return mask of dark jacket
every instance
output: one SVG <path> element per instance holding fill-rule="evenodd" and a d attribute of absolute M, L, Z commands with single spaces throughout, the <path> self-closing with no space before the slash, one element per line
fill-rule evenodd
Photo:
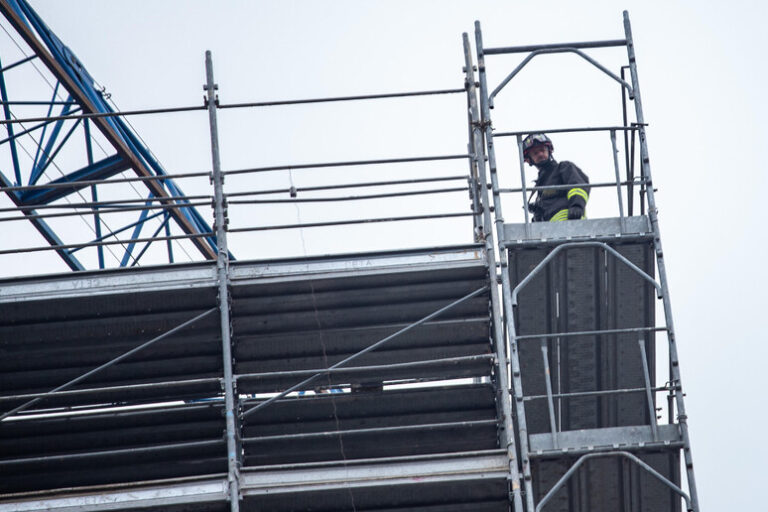
<path fill-rule="evenodd" d="M 585 209 L 588 198 L 590 187 L 582 184 L 590 182 L 584 172 L 571 162 L 567 161 L 559 162 L 551 159 L 538 167 L 539 171 L 538 177 L 535 181 L 536 187 L 573 184 L 578 186 L 570 188 L 542 190 L 536 191 L 534 200 L 529 202 L 528 208 L 533 215 L 533 222 L 546 221 L 568 220 L 568 210 L 571 206 L 578 205 Z"/>

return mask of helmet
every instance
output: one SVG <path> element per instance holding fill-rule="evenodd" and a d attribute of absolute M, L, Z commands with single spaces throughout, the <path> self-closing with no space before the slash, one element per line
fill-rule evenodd
<path fill-rule="evenodd" d="M 550 156 L 554 149 L 552 142 L 546 134 L 540 133 L 527 135 L 523 141 L 523 154 L 524 160 L 530 165 L 534 164 L 528 156 L 529 151 L 535 146 L 544 145 L 549 148 Z"/>

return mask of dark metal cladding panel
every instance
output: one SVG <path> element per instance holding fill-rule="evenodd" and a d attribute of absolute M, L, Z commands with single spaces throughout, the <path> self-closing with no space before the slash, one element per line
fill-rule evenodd
<path fill-rule="evenodd" d="M 655 326 L 655 289 L 633 270 L 598 248 L 575 248 L 565 249 L 520 293 L 515 319 L 519 335 L 644 327 Z M 653 333 L 628 334 L 551 338 L 547 344 L 553 391 L 562 393 L 644 387 L 643 367 L 638 339 L 644 338 L 653 383 L 655 354 Z M 639 467 L 625 460 L 613 459 L 589 460 L 547 506 L 547 511 L 580 512 L 599 510 L 618 510 L 623 512 L 676 511 L 680 510 L 680 501 L 674 494 Z M 634 393 L 619 396 L 563 398 L 555 401 L 556 422 L 560 431 L 647 424 L 650 420 L 645 393 Z M 521 374 L 525 396 L 546 394 L 540 340 L 520 340 Z M 532 468 L 537 500 L 543 498 L 576 459 L 551 458 L 534 461 Z M 514 288 L 553 248 L 533 248 L 529 246 L 510 249 L 510 277 Z M 611 244 L 614 248 L 649 275 L 654 276 L 655 260 L 650 241 Z M 674 482 L 680 483 L 678 451 L 674 449 L 666 453 L 643 455 L 643 459 Z M 549 415 L 545 400 L 526 401 L 527 422 L 530 434 L 550 431 Z"/>
<path fill-rule="evenodd" d="M 281 400 L 269 408 L 246 417 L 243 430 L 246 466 L 289 463 L 369 458 L 493 449 L 498 447 L 495 404 L 493 389 L 487 385 L 467 385 L 409 390 L 330 394 Z"/>
<path fill-rule="evenodd" d="M 618 262 L 615 258 L 610 258 L 607 263 L 608 270 L 607 276 L 617 284 L 609 289 L 613 296 L 606 301 L 608 308 L 608 323 L 615 328 L 623 328 L 655 325 L 655 291 L 652 285 L 627 266 Z M 613 364 L 606 367 L 617 369 L 605 376 L 612 387 L 619 388 L 635 387 L 639 382 L 644 382 L 641 354 L 638 340 L 643 338 L 648 360 L 655 361 L 655 336 L 653 332 L 635 334 L 620 334 L 606 337 L 607 345 L 612 348 Z M 604 399 L 614 412 L 609 421 L 616 425 L 627 425 L 648 424 L 650 420 L 646 398 L 642 393 L 624 396 L 620 399 Z M 655 276 L 654 252 L 650 244 L 618 245 L 616 250 L 631 261 L 650 276 Z M 650 364 L 649 369 L 652 383 L 655 379 L 655 364 Z"/>
<path fill-rule="evenodd" d="M 518 335 L 527 335 L 551 332 L 556 327 L 552 324 L 555 317 L 555 296 L 552 292 L 552 284 L 555 278 L 552 267 L 552 265 L 537 275 L 519 294 L 515 320 L 519 328 Z M 539 340 L 524 340 L 519 343 L 519 354 L 523 392 L 527 395 L 542 395 L 546 393 L 546 385 L 543 379 L 544 368 Z M 510 279 L 513 287 L 527 276 L 548 253 L 542 249 L 523 249 L 510 251 Z M 550 431 L 546 402 L 542 400 L 528 401 L 525 406 L 528 430 L 531 434 Z"/>
<path fill-rule="evenodd" d="M 599 329 L 601 324 L 599 312 L 600 302 L 600 289 L 598 282 L 601 254 L 597 248 L 572 248 L 556 261 L 556 267 L 559 271 L 556 288 L 556 292 L 559 302 L 557 323 L 559 332 L 573 332 Z M 565 393 L 591 391 L 602 389 L 600 357 L 600 347 L 597 336 L 580 336 L 550 340 L 550 367 L 553 379 L 553 391 Z M 596 397 L 578 397 L 556 402 L 556 406 L 561 412 L 558 421 L 561 430 L 572 430 L 601 427 L 600 399 Z"/>
<path fill-rule="evenodd" d="M 222 374 L 220 317 L 216 312 L 70 388 L 84 393 L 49 397 L 0 427 L 0 494 L 94 486 L 108 488 L 152 480 L 226 475 L 227 457 L 220 381 Z M 327 367 L 478 289 L 488 286 L 488 271 L 477 250 L 473 255 L 413 254 L 403 259 L 396 253 L 384 264 L 363 260 L 313 261 L 314 271 L 305 270 L 305 264 L 236 265 L 231 290 L 235 373 L 260 373 L 237 381 L 240 394 L 281 390 L 305 378 L 293 372 Z M 188 276 L 185 271 L 159 274 L 158 281 L 141 273 L 105 273 L 92 278 L 98 289 L 95 293 L 87 277 L 59 288 L 57 281 L 23 283 L 0 307 L 0 413 L 29 400 L 23 394 L 46 392 L 137 347 L 217 305 L 217 289 L 209 271 Z M 400 390 L 386 389 L 281 400 L 266 410 L 247 417 L 239 436 L 247 464 L 341 460 L 498 449 L 497 412 L 493 388 L 486 384 Z M 356 361 L 355 365 L 380 365 L 387 368 L 377 379 L 417 381 L 491 375 L 492 357 L 489 330 L 489 294 L 485 292 Z M 506 511 L 506 479 L 469 478 L 472 482 L 400 486 L 383 493 L 384 485 L 358 492 L 358 510 Z M 273 504 L 268 495 L 260 510 L 297 510 L 292 496 L 279 497 Z M 166 506 L 166 510 L 215 510 L 221 505 L 188 504 Z M 350 380 L 348 373 L 338 382 L 372 384 L 366 372 Z M 328 510 L 344 510 L 333 490 L 324 506 Z M 317 509 L 318 497 L 313 495 L 302 509 Z M 24 296 L 25 285 L 41 296 Z"/>
<path fill-rule="evenodd" d="M 306 375 L 284 375 L 289 372 L 326 368 L 393 334 L 414 322 L 487 285 L 487 269 L 481 264 L 450 269 L 440 268 L 421 271 L 398 271 L 387 274 L 342 274 L 334 278 L 295 278 L 282 281 L 251 281 L 233 286 L 233 340 L 237 374 L 263 374 L 257 379 L 243 379 L 238 383 L 241 391 L 250 393 L 282 390 L 304 379 Z M 421 325 L 374 351 L 360 357 L 347 366 L 383 366 L 490 355 L 488 307 L 489 297 L 487 293 L 455 306 L 430 322 Z M 439 379 L 482 376 L 490 374 L 490 359 L 467 359 L 428 367 L 394 367 L 379 372 L 378 381 L 418 378 Z M 342 373 L 332 377 L 329 383 L 340 384 L 365 381 L 365 374 Z"/>
<path fill-rule="evenodd" d="M 153 479 L 216 473 L 226 471 L 225 443 L 222 436 L 225 428 L 220 402 L 202 405 L 186 404 L 181 406 L 140 410 L 115 410 L 91 414 L 77 414 L 4 422 L 0 431 L 0 493 L 17 492 L 75 486 L 110 484 Z"/>
<path fill-rule="evenodd" d="M 96 368 L 161 335 L 216 305 L 215 289 L 210 288 L 121 294 L 1 304 L 0 310 L 0 396 L 4 397 L 49 391 Z M 212 314 L 199 321 L 69 388 L 71 390 L 221 377 L 221 347 L 218 315 Z M 116 401 L 124 404 L 163 399 L 179 399 L 216 394 L 221 388 L 197 382 L 186 386 L 166 387 L 161 386 L 115 392 L 106 391 L 83 395 L 73 395 L 47 398 L 36 406 L 45 408 L 75 405 L 100 404 Z M 0 411 L 7 411 L 27 400 L 0 402 Z"/>
<path fill-rule="evenodd" d="M 557 492 L 544 508 L 548 512 L 592 512 L 596 511 L 627 512 L 680 512 L 683 502 L 677 494 L 635 463 L 625 458 L 612 457 L 587 460 L 575 473 L 564 487 Z M 565 472 L 576 462 L 577 458 L 567 458 L 534 460 L 532 464 L 532 473 L 534 486 L 535 502 L 539 503 Z M 638 457 L 660 473 L 669 477 L 674 482 L 680 483 L 680 461 L 678 452 L 644 453 Z"/>
<path fill-rule="evenodd" d="M 255 496 L 246 496 L 240 508 L 244 512 L 255 512 L 259 511 L 282 512 L 307 511 L 320 512 L 509 512 L 506 479 L 488 479 L 434 483 L 422 483 L 418 485 L 380 485 L 368 487 L 353 487 L 327 491 L 287 494 L 271 493 Z"/>
<path fill-rule="evenodd" d="M 561 253 L 520 292 L 516 314 L 518 333 L 521 335 L 654 326 L 654 288 L 628 267 L 611 256 L 606 257 L 599 248 L 569 248 Z M 650 341 L 653 337 L 646 334 L 568 336 L 547 341 L 553 392 L 575 392 L 645 387 L 637 336 L 644 336 Z M 649 420 L 644 394 L 640 393 L 617 397 L 573 397 L 555 401 L 557 424 L 561 430 L 647 424 Z M 541 395 L 546 393 L 540 340 L 521 340 L 520 345 L 521 372 L 524 395 Z M 510 275 L 513 288 L 548 254 L 545 249 L 520 249 L 510 250 Z M 619 251 L 646 272 L 653 275 L 654 260 L 651 246 L 646 243 L 616 245 Z M 529 433 L 549 432 L 549 414 L 544 400 L 528 401 L 526 407 Z M 649 342 L 648 359 L 653 361 L 654 352 Z M 650 364 L 652 382 L 654 364 Z"/>

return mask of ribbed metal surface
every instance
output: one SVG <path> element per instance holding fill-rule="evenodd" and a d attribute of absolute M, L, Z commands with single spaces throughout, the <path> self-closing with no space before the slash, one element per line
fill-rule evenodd
<path fill-rule="evenodd" d="M 591 331 L 655 326 L 655 289 L 635 272 L 612 256 L 595 247 L 574 248 L 564 250 L 520 292 L 516 321 L 519 335 Z M 547 339 L 547 346 L 553 393 L 595 392 L 600 390 L 643 389 L 645 384 L 638 338 L 644 338 L 653 383 L 655 354 L 653 333 L 613 333 Z M 613 457 L 588 460 L 546 506 L 547 511 L 575 512 L 597 510 L 622 510 L 630 512 L 679 511 L 680 498 L 645 471 L 628 460 Z M 591 429 L 590 446 L 599 445 L 600 429 L 633 425 L 650 425 L 646 395 L 641 392 L 607 396 L 584 396 L 555 399 L 555 423 L 559 432 Z M 525 395 L 546 395 L 546 384 L 540 338 L 520 340 L 521 375 Z M 535 458 L 532 463 L 535 502 L 539 502 L 577 460 L 573 455 L 557 455 L 557 449 L 545 458 Z M 512 248 L 510 252 L 510 276 L 514 286 L 530 273 L 553 247 L 527 245 Z M 617 242 L 610 245 L 649 275 L 654 276 L 654 254 L 649 241 L 635 240 L 631 242 Z M 679 447 L 675 445 L 656 453 L 639 454 L 640 458 L 671 480 L 679 484 Z M 539 399 L 525 402 L 529 432 L 544 440 L 551 429 L 546 400 Z"/>
<path fill-rule="evenodd" d="M 216 306 L 215 289 L 157 291 L 90 297 L 82 297 L 0 304 L 0 346 L 4 355 L 0 360 L 0 396 L 6 396 L 49 391 L 166 332 L 206 310 Z M 220 340 L 216 316 L 211 315 L 123 361 L 96 374 L 70 389 L 97 388 L 218 377 L 221 371 Z M 108 400 L 129 403 L 147 400 L 170 399 L 218 392 L 219 385 L 196 383 L 171 389 L 160 387 L 121 391 L 118 397 L 108 392 L 48 399 L 39 406 L 48 407 L 77 404 L 98 404 Z M 2 401 L 0 410 L 4 411 L 21 402 Z"/>
<path fill-rule="evenodd" d="M 507 484 L 505 479 L 498 478 L 491 480 L 455 480 L 447 482 L 410 485 L 363 487 L 355 489 L 338 489 L 321 492 L 294 495 L 288 498 L 278 495 L 244 499 L 241 509 L 252 512 L 267 510 L 274 512 L 305 511 L 310 510 L 314 512 L 373 512 L 508 512 L 509 504 L 506 498 Z"/>
<path fill-rule="evenodd" d="M 548 512 L 580 512 L 603 511 L 653 512 L 665 511 L 679 512 L 681 508 L 679 496 L 646 471 L 624 459 L 607 458 L 588 460 L 544 508 Z M 570 457 L 559 458 L 559 459 L 535 460 L 532 466 L 533 480 L 537 503 L 548 492 L 577 459 Z M 680 482 L 680 459 L 677 450 L 657 453 L 645 453 L 640 458 L 654 469 L 674 482 Z"/>
<path fill-rule="evenodd" d="M 496 429 L 496 414 L 493 389 L 487 385 L 467 385 L 419 389 L 393 390 L 378 392 L 343 393 L 301 397 L 281 401 L 264 410 L 246 418 L 243 428 L 245 463 L 249 466 L 322 461 L 339 461 L 356 459 L 471 451 L 497 448 Z"/>
<path fill-rule="evenodd" d="M 599 249 L 590 247 L 569 249 L 559 255 L 521 291 L 517 310 L 520 335 L 590 331 L 654 326 L 654 289 L 636 273 Z M 654 361 L 653 333 L 589 335 L 549 339 L 547 343 L 554 393 L 564 393 L 644 387 L 641 353 L 637 341 L 639 337 L 644 337 L 649 361 Z M 557 423 L 562 430 L 648 424 L 649 415 L 645 394 L 638 393 L 619 396 L 575 397 L 556 400 Z M 524 391 L 526 395 L 542 395 L 546 393 L 540 339 L 528 339 L 520 341 L 520 356 Z M 523 248 L 510 251 L 510 273 L 513 286 L 520 282 L 549 252 L 543 248 Z M 616 250 L 652 276 L 654 269 L 652 247 L 646 243 L 616 244 Z M 529 433 L 550 431 L 549 416 L 544 399 L 526 403 Z M 649 364 L 653 381 L 654 364 Z"/>
<path fill-rule="evenodd" d="M 359 274 L 341 277 L 240 284 L 235 282 L 232 288 L 236 374 L 263 374 L 257 379 L 241 379 L 238 390 L 249 393 L 281 390 L 302 380 L 285 372 L 326 368 L 367 347 L 415 321 L 484 286 L 487 281 L 487 271 L 483 265 L 453 268 L 435 268 L 421 272 L 405 271 L 371 275 Z M 375 377 L 378 381 L 414 378 L 446 378 L 489 375 L 489 361 L 479 360 L 406 369 L 394 365 L 490 354 L 488 296 L 483 295 L 457 306 L 439 317 L 396 338 L 386 345 L 355 360 L 353 366 L 392 365 L 392 369 L 378 368 Z M 332 377 L 331 383 L 346 383 L 370 380 L 370 376 L 345 373 Z"/>
<path fill-rule="evenodd" d="M 490 337 L 489 296 L 486 291 L 352 362 L 345 370 L 308 386 L 309 395 L 287 397 L 243 419 L 240 436 L 245 474 L 288 464 L 369 462 L 374 469 L 399 457 L 436 457 L 428 480 L 368 481 L 364 473 L 353 492 L 341 481 L 291 494 L 249 492 L 242 503 L 245 510 L 349 510 L 346 500 L 353 495 L 357 510 L 408 510 L 496 511 L 507 510 L 505 464 L 455 472 L 444 454 L 466 454 L 498 449 L 497 407 L 492 383 L 426 386 L 423 381 L 491 376 L 493 361 Z M 217 496 L 220 483 L 195 484 L 200 477 L 221 479 L 227 470 L 221 378 L 221 340 L 218 312 L 210 315 L 0 424 L 0 494 L 0 503 L 37 503 L 34 491 L 56 490 L 40 506 L 66 509 L 72 506 L 94 510 L 148 507 L 154 510 L 217 510 L 227 506 Z M 488 285 L 488 272 L 481 252 L 473 247 L 424 252 L 414 251 L 335 258 L 262 263 L 239 262 L 233 266 L 231 287 L 233 352 L 239 394 L 269 393 L 283 390 L 465 296 Z M 7 282 L 0 297 L 0 411 L 6 411 L 87 372 L 217 306 L 216 287 L 207 265 L 181 268 L 96 273 Z M 412 387 L 350 393 L 349 385 L 407 383 Z M 119 500 L 120 506 L 92 503 L 87 490 Z M 343 386 L 343 393 L 314 395 L 315 386 Z M 253 397 L 239 404 L 243 412 L 264 399 Z"/>
<path fill-rule="evenodd" d="M 0 431 L 0 492 L 4 493 L 67 487 L 137 481 L 193 475 L 218 473 L 226 470 L 225 447 L 221 435 L 223 424 L 220 404 L 200 405 L 188 404 L 129 411 L 117 409 L 91 414 L 73 414 L 37 419 L 26 418 L 4 423 Z"/>

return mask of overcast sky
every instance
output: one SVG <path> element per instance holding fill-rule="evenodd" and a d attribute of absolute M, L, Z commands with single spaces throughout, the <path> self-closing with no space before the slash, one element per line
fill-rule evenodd
<path fill-rule="evenodd" d="M 768 130 L 764 97 L 767 4 L 756 1 L 470 1 L 152 1 L 111 2 L 35 0 L 31 3 L 123 110 L 201 104 L 205 50 L 212 50 L 221 103 L 231 103 L 463 87 L 461 32 L 469 32 L 474 46 L 473 22 L 481 20 L 486 47 L 623 38 L 622 10 L 628 9 L 634 32 L 650 151 L 689 416 L 693 451 L 702 510 L 747 510 L 756 506 L 768 453 L 761 434 L 768 417 L 761 385 L 768 348 L 759 321 L 764 312 L 766 242 L 761 200 L 768 188 L 762 153 Z M 219 111 L 224 170 L 283 164 L 465 153 L 467 133 L 464 95 L 384 102 Z M 541 128 L 612 125 L 621 123 L 619 86 L 574 55 L 538 57 L 499 95 L 493 117 L 498 132 Z M 414 224 L 233 236 L 230 248 L 240 260 L 393 248 L 393 236 L 409 247 L 471 242 L 471 226 L 464 220 Z M 170 173 L 209 170 L 211 157 L 205 113 L 132 118 L 131 122 Z M 469 200 L 464 192 L 423 200 L 337 206 L 276 209 L 232 207 L 232 225 L 253 226 L 322 219 L 465 211 Z M 307 171 L 229 179 L 227 192 L 317 184 L 467 173 L 466 163 L 461 160 L 435 165 Z M 576 161 L 594 182 L 612 180 L 613 170 L 608 135 L 554 136 L 557 158 Z M 519 186 L 520 176 L 512 139 L 497 139 L 503 186 Z M 521 60 L 517 55 L 488 59 L 489 82 L 493 88 Z M 615 215 L 612 194 L 600 191 L 590 203 L 589 216 Z M 615 73 L 627 58 L 622 48 L 589 52 Z M 4 263 L 4 275 L 66 270 L 57 260 L 18 270 L 17 264 Z M 522 220 L 521 199 L 509 196 L 504 203 L 506 221 Z M 206 180 L 181 184 L 187 193 L 208 193 Z M 29 246 L 39 242 L 27 225 L 18 236 L 29 236 Z"/>

